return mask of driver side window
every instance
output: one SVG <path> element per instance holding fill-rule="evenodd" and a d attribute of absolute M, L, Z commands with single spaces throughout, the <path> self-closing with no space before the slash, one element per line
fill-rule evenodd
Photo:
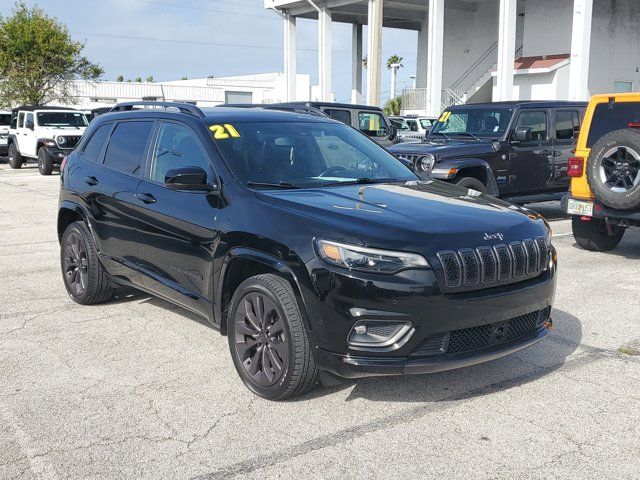
<path fill-rule="evenodd" d="M 210 177 L 212 170 L 209 157 L 200 140 L 195 133 L 189 127 L 175 123 L 163 122 L 160 127 L 158 138 L 153 152 L 149 176 L 153 182 L 164 183 L 167 172 L 172 169 L 188 167 L 201 167 Z"/>
<path fill-rule="evenodd" d="M 531 140 L 535 142 L 543 141 L 547 139 L 547 116 L 545 111 L 525 111 L 520 114 L 517 123 L 516 128 L 522 127 L 531 128 Z"/>

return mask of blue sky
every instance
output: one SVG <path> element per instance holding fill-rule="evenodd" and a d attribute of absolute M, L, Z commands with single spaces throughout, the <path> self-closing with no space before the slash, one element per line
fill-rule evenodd
<path fill-rule="evenodd" d="M 126 78 L 153 76 L 155 80 L 171 80 L 186 77 L 222 76 L 283 71 L 283 30 L 281 18 L 275 13 L 264 9 L 262 0 L 25 0 L 26 5 L 38 5 L 50 15 L 65 23 L 75 39 L 86 41 L 85 53 L 91 60 L 102 65 L 105 70 L 104 78 L 114 80 L 120 73 Z M 350 100 L 351 78 L 351 25 L 333 23 L 333 85 L 338 101 Z M 399 71 L 398 90 L 415 73 L 417 33 L 386 28 L 383 35 L 383 60 L 395 53 L 404 57 L 405 68 Z M 313 83 L 317 82 L 317 21 L 300 19 L 298 23 L 298 73 L 310 73 Z M 0 0 L 0 15 L 9 16 L 14 4 L 13 0 Z M 389 75 L 385 70 L 382 81 L 383 98 L 389 95 Z"/>

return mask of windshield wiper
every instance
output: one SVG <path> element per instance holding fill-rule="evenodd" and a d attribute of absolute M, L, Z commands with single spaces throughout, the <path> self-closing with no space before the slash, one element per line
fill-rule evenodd
<path fill-rule="evenodd" d="M 301 187 L 299 187 L 289 182 L 285 182 L 283 181 L 275 183 L 254 181 L 250 181 L 245 184 L 250 187 L 265 187 L 270 188 L 293 189 L 297 189 Z"/>
<path fill-rule="evenodd" d="M 392 178 L 375 179 L 365 177 L 356 179 L 353 180 L 332 182 L 323 184 L 322 187 L 333 186 L 345 185 L 364 184 L 390 183 L 399 181 L 398 179 Z"/>
<path fill-rule="evenodd" d="M 440 135 L 444 136 L 447 140 L 451 140 L 451 138 L 446 134 L 442 132 L 430 132 L 428 136 L 435 135 Z"/>
<path fill-rule="evenodd" d="M 473 134 L 469 132 L 457 132 L 454 134 L 459 135 L 466 135 L 471 137 L 477 141 L 480 141 L 480 138 Z"/>

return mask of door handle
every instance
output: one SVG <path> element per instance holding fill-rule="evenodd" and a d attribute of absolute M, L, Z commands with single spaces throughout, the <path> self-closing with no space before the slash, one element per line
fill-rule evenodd
<path fill-rule="evenodd" d="M 98 179 L 94 176 L 87 176 L 89 177 L 85 177 L 84 181 L 90 186 L 94 186 L 98 184 L 99 183 Z"/>
<path fill-rule="evenodd" d="M 141 201 L 146 204 L 151 204 L 156 203 L 156 200 L 154 196 L 150 194 L 146 193 L 137 193 L 136 195 L 135 193 L 135 198 Z"/>
<path fill-rule="evenodd" d="M 549 150 L 543 150 L 539 153 L 542 155 L 548 156 L 552 156 L 553 154 L 553 152 Z"/>

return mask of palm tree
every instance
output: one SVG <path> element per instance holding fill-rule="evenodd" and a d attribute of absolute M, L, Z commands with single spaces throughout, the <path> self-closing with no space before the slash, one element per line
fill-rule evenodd
<path fill-rule="evenodd" d="M 367 69 L 368 65 L 368 56 L 365 56 L 362 61 L 364 69 Z"/>
<path fill-rule="evenodd" d="M 398 68 L 402 68 L 404 67 L 402 63 L 403 59 L 403 57 L 399 57 L 399 56 L 395 54 L 391 56 L 390 56 L 388 60 L 387 61 L 387 67 L 390 71 L 392 69 L 392 65 L 398 65 L 397 69 Z"/>

